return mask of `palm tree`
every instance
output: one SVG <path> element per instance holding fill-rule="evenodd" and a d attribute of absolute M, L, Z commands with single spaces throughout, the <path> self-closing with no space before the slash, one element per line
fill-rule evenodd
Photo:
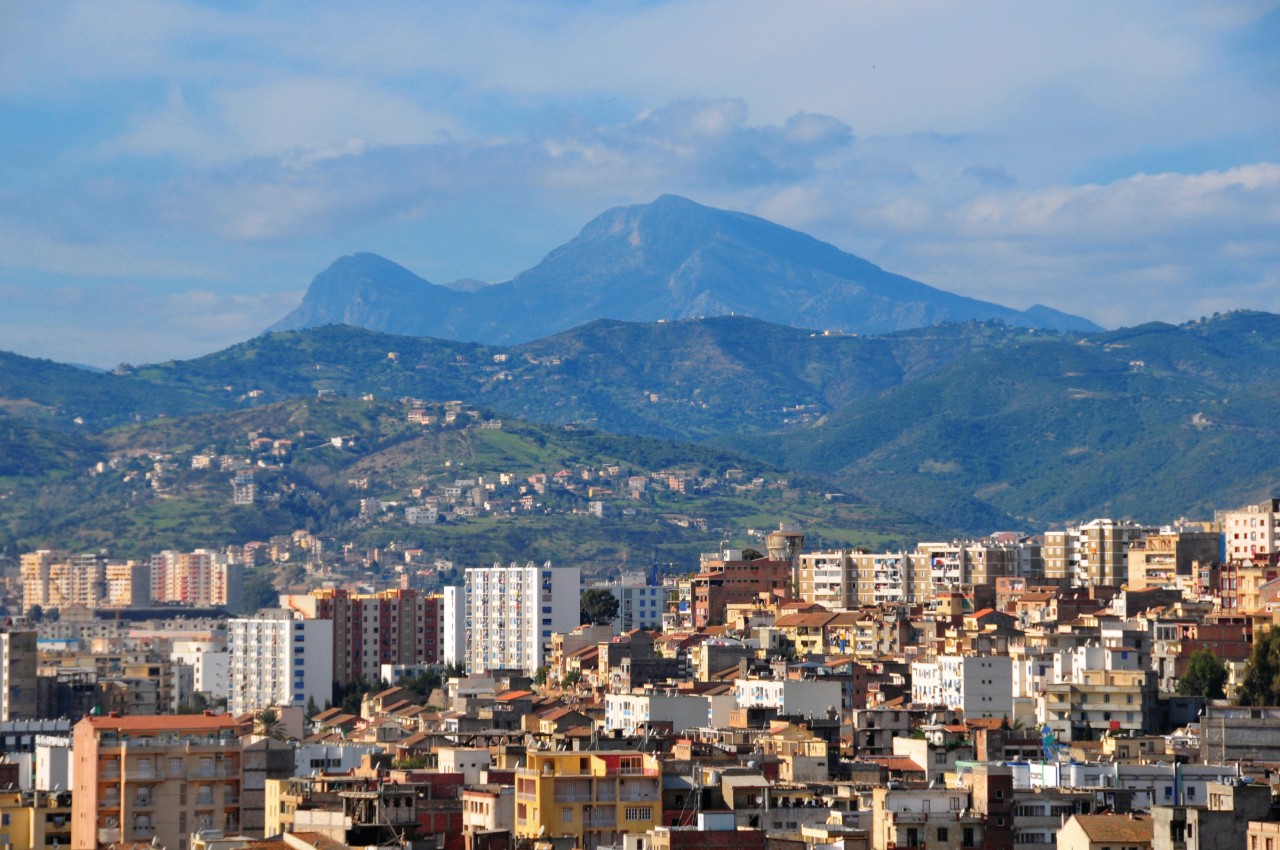
<path fill-rule="evenodd" d="M 264 737 L 274 740 L 284 740 L 284 730 L 279 714 L 273 709 L 267 708 L 259 711 L 254 715 L 254 721 L 255 733 Z"/>

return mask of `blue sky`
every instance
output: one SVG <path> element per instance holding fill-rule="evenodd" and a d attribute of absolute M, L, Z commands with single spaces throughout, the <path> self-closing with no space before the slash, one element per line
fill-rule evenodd
<path fill-rule="evenodd" d="M 1280 311 L 1280 13 L 1276 3 L 776 2 L 521 2 L 328 4 L 115 2 L 6 4 L 0 8 L 0 329 L 0 348 L 63 361 L 108 365 L 196 356 L 253 336 L 295 307 L 311 278 L 339 255 L 372 250 L 437 283 L 464 277 L 498 281 L 529 267 L 608 206 L 649 201 L 666 191 L 768 217 L 940 288 L 1019 307 L 1045 303 L 1112 327 L 1155 319 L 1175 322 L 1240 307 Z"/>

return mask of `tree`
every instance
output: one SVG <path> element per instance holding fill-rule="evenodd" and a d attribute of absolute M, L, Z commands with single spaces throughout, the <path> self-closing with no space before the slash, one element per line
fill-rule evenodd
<path fill-rule="evenodd" d="M 254 727 L 255 733 L 273 740 L 284 740 L 284 729 L 279 715 L 274 709 L 266 708 L 256 713 L 254 717 Z"/>
<path fill-rule="evenodd" d="M 1272 628 L 1262 633 L 1255 633 L 1252 653 L 1245 669 L 1243 680 L 1236 694 L 1236 704 L 1243 706 L 1274 706 L 1280 704 L 1280 628 Z"/>
<path fill-rule="evenodd" d="M 582 675 L 580 670 L 572 670 L 561 680 L 561 686 L 565 688 L 575 688 L 582 682 Z"/>
<path fill-rule="evenodd" d="M 1192 654 L 1185 674 L 1181 678 L 1177 686 L 1177 693 L 1186 696 L 1201 696 L 1208 700 L 1221 699 L 1225 696 L 1225 686 L 1229 675 L 1226 665 L 1208 647 L 1201 647 Z"/>
<path fill-rule="evenodd" d="M 537 668 L 532 678 L 532 683 L 536 686 L 542 686 L 546 681 L 549 670 L 547 666 L 544 665 Z"/>
<path fill-rule="evenodd" d="M 609 590 L 602 588 L 592 588 L 583 592 L 580 599 L 580 605 L 581 611 L 580 622 L 585 625 L 607 625 L 612 623 L 618 613 L 619 605 L 618 599 Z"/>

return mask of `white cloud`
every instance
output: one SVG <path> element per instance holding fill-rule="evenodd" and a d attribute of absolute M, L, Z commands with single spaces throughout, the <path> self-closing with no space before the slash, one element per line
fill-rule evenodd
<path fill-rule="evenodd" d="M 946 289 L 1017 306 L 1037 301 L 1089 316 L 1107 325 L 1131 324 L 1153 319 L 1183 321 L 1208 312 L 1243 307 L 1280 311 L 1280 296 L 1275 269 L 1280 266 L 1280 245 L 1274 238 L 1280 223 L 1280 163 L 1262 163 L 1200 174 L 1138 175 L 1103 185 L 1063 186 L 989 193 L 949 209 L 935 209 L 919 196 L 865 212 L 860 221 L 889 226 L 882 263 Z M 914 215 L 900 214 L 905 203 Z"/>

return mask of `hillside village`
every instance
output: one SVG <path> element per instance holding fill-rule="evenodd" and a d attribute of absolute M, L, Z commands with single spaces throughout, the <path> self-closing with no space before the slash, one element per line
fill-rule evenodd
<path fill-rule="evenodd" d="M 626 848 L 731 846 L 805 848 L 1264 847 L 1280 833 L 1273 796 L 1280 746 L 1274 655 L 1280 606 L 1280 499 L 1157 527 L 1103 517 L 1033 537 L 1006 531 L 980 539 L 923 542 L 899 551 L 806 548 L 804 531 L 784 526 L 737 548 L 725 540 L 681 575 L 634 570 L 594 577 L 571 563 L 468 565 L 427 561 L 421 551 L 363 553 L 301 533 L 268 541 L 121 561 L 102 553 L 26 552 L 4 578 L 10 621 L 2 635 L 5 764 L 14 790 L 0 795 L 14 846 L 325 847 L 337 846 Z M 439 474 L 397 499 L 369 495 L 361 508 L 369 522 L 460 521 L 459 508 L 512 510 L 563 491 L 590 505 L 594 494 L 638 502 L 650 488 L 763 486 L 735 475 L 692 480 L 670 470 L 638 476 L 614 465 L 523 474 Z M 230 498 L 259 499 L 250 476 L 320 438 L 335 451 L 342 435 L 252 435 L 248 454 L 147 458 L 162 481 L 166 463 L 221 476 Z M 266 609 L 245 598 L 248 572 L 268 563 L 290 579 Z M 405 402 L 405 421 L 426 429 L 475 414 Z M 354 559 L 395 565 L 379 574 L 350 569 Z"/>

